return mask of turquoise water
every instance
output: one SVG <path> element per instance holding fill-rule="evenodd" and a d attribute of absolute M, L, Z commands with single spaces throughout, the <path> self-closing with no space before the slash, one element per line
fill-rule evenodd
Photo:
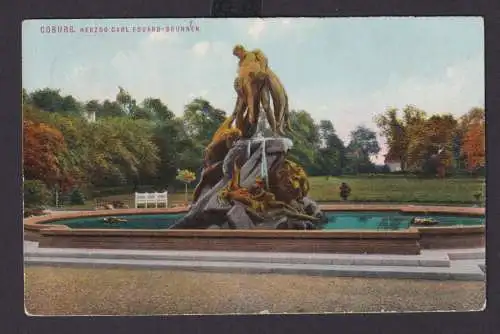
<path fill-rule="evenodd" d="M 326 230 L 339 230 L 343 229 L 366 230 L 396 230 L 407 229 L 410 225 L 411 219 L 416 216 L 421 217 L 424 215 L 412 214 L 404 214 L 397 212 L 330 212 L 326 213 L 329 222 L 322 227 Z M 130 215 L 112 216 L 124 219 L 128 221 L 123 223 L 109 224 L 104 222 L 102 217 L 86 217 L 62 220 L 49 223 L 56 224 L 66 225 L 71 228 L 79 229 L 83 228 L 92 229 L 106 228 L 107 229 L 163 229 L 167 228 L 184 215 L 182 214 L 145 214 L 141 215 Z M 425 217 L 432 218 L 440 222 L 437 226 L 468 225 L 479 225 L 484 224 L 484 217 L 455 216 L 451 215 L 426 215 Z"/>
<path fill-rule="evenodd" d="M 419 214 L 405 214 L 397 212 L 336 212 L 327 213 L 328 223 L 322 228 L 326 230 L 351 229 L 374 230 L 399 230 L 409 228 L 411 221 L 415 216 L 420 217 L 425 217 Z M 430 215 L 425 215 L 426 218 L 432 218 L 440 223 L 435 226 L 470 225 L 480 225 L 484 224 L 484 217 L 457 216 L 449 215 L 438 215 L 432 214 Z"/>
<path fill-rule="evenodd" d="M 124 219 L 128 222 L 110 224 L 103 221 L 104 217 L 85 217 L 60 220 L 61 221 L 50 222 L 50 224 L 58 224 L 65 225 L 71 228 L 79 229 L 83 228 L 92 229 L 97 229 L 101 228 L 110 229 L 162 229 L 167 228 L 176 221 L 183 217 L 184 214 L 146 214 L 142 215 L 126 215 L 106 216 L 109 217 L 115 217 Z"/>

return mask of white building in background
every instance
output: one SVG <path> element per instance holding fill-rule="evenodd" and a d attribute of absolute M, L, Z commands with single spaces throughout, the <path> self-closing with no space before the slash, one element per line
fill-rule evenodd
<path fill-rule="evenodd" d="M 385 161 L 385 163 L 388 167 L 391 173 L 392 172 L 398 172 L 402 170 L 401 165 L 401 161 L 400 161 L 397 159 L 390 159 L 386 158 Z"/>
<path fill-rule="evenodd" d="M 390 171 L 393 172 L 397 172 L 402 170 L 401 167 L 401 163 L 399 162 L 389 162 L 391 163 L 387 163 L 387 167 L 388 166 Z"/>
<path fill-rule="evenodd" d="M 88 111 L 84 111 L 84 116 L 87 120 L 87 121 L 91 122 L 95 122 L 96 120 L 96 111 L 92 110 L 86 110 Z"/>
<path fill-rule="evenodd" d="M 397 158 L 392 158 L 386 155 L 385 158 L 384 162 L 391 172 L 399 172 L 402 170 L 401 165 L 401 160 L 400 160 Z"/>

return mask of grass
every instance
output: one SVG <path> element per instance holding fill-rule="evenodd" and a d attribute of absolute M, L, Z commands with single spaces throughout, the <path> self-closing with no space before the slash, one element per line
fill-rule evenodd
<path fill-rule="evenodd" d="M 257 313 L 267 309 L 270 313 L 374 312 L 387 311 L 468 311 L 482 309 L 485 299 L 485 282 L 433 281 L 397 279 L 322 277 L 291 275 L 265 274 L 240 274 L 206 273 L 183 271 L 158 270 L 48 267 L 25 267 L 25 301 L 27 312 L 36 315 L 124 315 L 248 313 Z"/>
<path fill-rule="evenodd" d="M 311 190 L 309 196 L 319 202 L 335 202 L 340 201 L 339 192 L 339 186 L 342 181 L 348 183 L 352 190 L 349 201 L 358 202 L 413 203 L 451 205 L 464 205 L 477 204 L 473 194 L 484 190 L 485 184 L 485 178 L 456 178 L 434 179 L 421 179 L 413 177 L 393 176 L 378 176 L 324 177 L 310 177 Z M 101 198 L 108 201 L 119 200 L 133 207 L 134 202 L 134 196 L 131 192 L 127 194 L 107 196 Z M 184 193 L 171 193 L 168 200 L 171 205 L 179 204 L 184 202 Z M 93 208 L 95 204 L 94 200 L 89 200 L 83 205 L 66 207 L 73 209 L 88 209 Z M 191 191 L 188 195 L 189 201 L 192 197 Z"/>
<path fill-rule="evenodd" d="M 121 201 L 130 207 L 134 207 L 134 196 L 133 192 L 128 194 L 112 195 L 98 198 L 109 202 L 116 201 Z M 175 205 L 184 203 L 185 199 L 185 193 L 170 193 L 168 198 L 169 206 Z M 85 201 L 85 204 L 81 205 L 65 205 L 64 208 L 77 210 L 80 209 L 82 210 L 87 209 L 93 209 L 95 206 L 95 199 Z M 192 200 L 192 192 L 188 192 L 188 200 Z"/>
<path fill-rule="evenodd" d="M 423 203 L 456 204 L 471 204 L 476 203 L 473 194 L 484 189 L 485 182 L 483 178 L 461 178 L 427 179 L 396 177 L 348 177 L 336 178 L 314 177 L 310 179 L 311 191 L 309 196 L 319 201 L 340 201 L 338 188 L 341 182 L 346 182 L 351 187 L 352 191 L 349 200 L 353 201 L 368 202 Z"/>

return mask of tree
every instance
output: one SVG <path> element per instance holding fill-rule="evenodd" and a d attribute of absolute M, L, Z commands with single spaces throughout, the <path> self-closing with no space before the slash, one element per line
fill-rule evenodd
<path fill-rule="evenodd" d="M 22 101 L 23 105 L 26 105 L 31 104 L 31 98 L 29 94 L 26 90 L 26 89 L 23 88 L 22 91 Z"/>
<path fill-rule="evenodd" d="M 192 170 L 198 170 L 202 163 L 202 155 L 200 155 L 196 144 L 187 134 L 184 128 L 182 118 L 175 118 L 157 124 L 154 130 L 154 136 L 153 140 L 159 150 L 158 153 L 160 160 L 155 178 L 156 182 L 163 185 L 170 184 L 175 178 L 177 170 L 185 168 Z"/>
<path fill-rule="evenodd" d="M 120 86 L 118 87 L 119 91 L 116 96 L 116 101 L 120 107 L 123 113 L 128 114 L 126 115 L 131 115 L 136 107 L 136 100 L 132 98 L 130 94 L 122 87 Z"/>
<path fill-rule="evenodd" d="M 82 115 L 84 108 L 83 104 L 76 100 L 73 96 L 69 95 L 64 97 L 63 96 L 61 103 L 61 110 L 66 113 L 77 115 Z"/>
<path fill-rule="evenodd" d="M 454 168 L 458 170 L 462 169 L 462 148 L 463 134 L 458 130 L 457 130 L 454 135 L 452 141 L 452 154 L 454 162 Z"/>
<path fill-rule="evenodd" d="M 346 150 L 346 155 L 348 159 L 346 166 L 348 170 L 358 173 L 367 173 L 375 171 L 375 166 L 370 159 L 370 157 L 379 153 L 380 149 L 375 132 L 363 126 L 358 126 L 350 134 L 351 139 Z"/>
<path fill-rule="evenodd" d="M 185 167 L 194 170 L 201 168 L 204 150 L 211 141 L 213 136 L 223 122 L 226 118 L 226 113 L 222 110 L 215 108 L 205 99 L 197 98 L 185 106 L 184 113 L 182 118 L 185 137 L 183 135 L 178 143 L 179 154 L 178 158 L 186 163 Z"/>
<path fill-rule="evenodd" d="M 351 132 L 351 137 L 350 146 L 354 148 L 359 149 L 364 156 L 370 157 L 379 153 L 380 149 L 376 136 L 375 132 L 363 126 L 359 126 Z"/>
<path fill-rule="evenodd" d="M 188 191 L 187 187 L 189 183 L 193 182 L 196 178 L 196 174 L 194 172 L 187 170 L 179 170 L 176 179 L 179 180 L 185 184 L 185 203 L 187 206 L 188 200 Z"/>
<path fill-rule="evenodd" d="M 226 118 L 226 113 L 222 110 L 214 108 L 208 101 L 200 98 L 196 98 L 190 103 L 185 106 L 183 119 L 185 128 L 188 135 L 190 136 L 203 147 L 207 146 L 210 142 L 214 134 Z"/>
<path fill-rule="evenodd" d="M 39 180 L 25 180 L 23 183 L 23 190 L 24 208 L 26 209 L 35 208 L 41 206 L 46 205 L 50 203 L 51 194 L 45 183 Z"/>
<path fill-rule="evenodd" d="M 41 110 L 49 112 L 54 112 L 71 114 L 80 115 L 83 110 L 83 105 L 72 96 L 71 95 L 63 96 L 60 94 L 60 90 L 53 89 L 49 88 L 43 88 L 35 91 L 28 96 L 23 97 L 31 104 L 35 107 Z"/>
<path fill-rule="evenodd" d="M 402 138 L 402 147 L 405 149 L 404 162 L 406 169 L 414 171 L 421 170 L 423 166 L 429 157 L 428 156 L 426 148 L 427 145 L 426 140 L 426 122 L 427 114 L 422 110 L 415 107 L 416 106 L 408 105 L 403 110 L 403 117 L 404 135 Z"/>
<path fill-rule="evenodd" d="M 428 143 L 427 150 L 430 154 L 437 154 L 441 166 L 446 170 L 450 169 L 453 165 L 454 157 L 453 159 L 454 142 L 457 132 L 457 120 L 450 114 L 443 115 L 433 115 L 426 121 L 427 139 Z"/>
<path fill-rule="evenodd" d="M 344 144 L 341 139 L 337 135 L 331 120 L 321 120 L 319 126 L 319 137 L 322 143 L 319 149 L 319 154 L 317 157 L 317 161 L 319 173 L 323 175 L 340 175 L 344 166 L 346 161 Z"/>
<path fill-rule="evenodd" d="M 396 159 L 400 159 L 403 170 L 420 171 L 424 171 L 435 174 L 437 169 L 440 175 L 444 175 L 444 172 L 454 166 L 458 156 L 460 142 L 463 135 L 457 128 L 457 121 L 451 114 L 435 115 L 428 117 L 425 112 L 413 106 L 408 106 L 403 109 L 402 118 L 398 117 L 396 109 L 391 109 L 376 118 L 377 124 L 381 130 L 381 134 L 385 137 L 390 150 L 385 158 Z"/>
<path fill-rule="evenodd" d="M 154 120 L 163 122 L 174 119 L 175 117 L 174 113 L 158 98 L 149 98 L 144 99 L 142 103 L 142 109 L 146 111 L 151 115 Z"/>
<path fill-rule="evenodd" d="M 53 128 L 58 129 L 64 138 L 64 142 L 67 149 L 59 153 L 59 161 L 68 175 L 71 175 L 74 182 L 84 182 L 86 175 L 86 166 L 90 163 L 88 155 L 88 145 L 92 140 L 90 135 L 88 141 L 83 139 L 89 125 L 82 117 L 68 114 L 42 112 L 38 109 L 30 105 L 25 105 L 23 108 L 23 115 L 25 120 L 29 120 L 35 123 L 40 123 L 47 124 Z"/>
<path fill-rule="evenodd" d="M 458 127 L 462 132 L 466 132 L 470 125 L 473 124 L 480 122 L 484 122 L 485 120 L 485 112 L 484 108 L 475 107 L 475 108 L 470 109 L 466 114 L 461 117 L 460 116 Z"/>
<path fill-rule="evenodd" d="M 29 120 L 23 120 L 23 173 L 26 180 L 40 180 L 49 185 L 54 185 L 60 182 L 64 184 L 70 184 L 72 181 L 70 176 L 65 171 L 61 162 L 61 156 L 67 149 L 62 135 L 60 131 L 44 123 L 35 123 Z"/>
<path fill-rule="evenodd" d="M 122 117 L 127 115 L 118 102 L 114 101 L 105 100 L 102 104 L 102 106 L 97 112 L 97 116 L 100 117 L 104 118 L 109 117 Z"/>
<path fill-rule="evenodd" d="M 44 111 L 53 112 L 61 111 L 63 104 L 63 98 L 60 94 L 60 90 L 51 89 L 46 87 L 45 89 L 41 89 L 37 90 L 30 94 L 31 102 L 33 106 Z"/>
<path fill-rule="evenodd" d="M 130 181 L 139 182 L 142 175 L 150 176 L 155 174 L 159 160 L 158 153 L 158 148 L 153 141 L 153 127 L 151 123 L 140 120 L 135 120 L 128 118 L 110 118 L 101 122 L 90 124 L 85 136 L 85 141 L 89 142 L 88 154 L 89 164 L 88 169 L 92 179 L 92 183 L 97 184 L 110 180 L 113 182 L 126 182 Z"/>
<path fill-rule="evenodd" d="M 425 170 L 430 173 L 435 174 L 437 168 L 443 168 L 446 170 L 453 166 L 453 151 L 454 139 L 456 136 L 456 121 L 452 115 L 434 115 L 429 118 L 419 118 L 418 122 L 414 122 L 408 132 L 409 136 L 408 140 L 409 144 L 407 150 L 408 164 L 411 169 L 416 171 Z M 428 160 L 433 159 L 432 163 Z"/>
<path fill-rule="evenodd" d="M 474 108 L 467 114 L 462 117 L 460 126 L 461 130 L 464 134 L 463 137 L 462 152 L 466 161 L 467 167 L 469 171 L 485 166 L 485 114 L 483 109 L 478 108 Z"/>
<path fill-rule="evenodd" d="M 67 149 L 59 155 L 59 161 L 64 170 L 73 176 L 75 181 L 97 185 L 117 185 L 132 181 L 137 182 L 143 177 L 154 175 L 159 161 L 158 148 L 153 141 L 154 125 L 150 122 L 121 117 L 106 118 L 96 123 L 89 123 L 82 118 L 66 114 L 37 112 L 36 110 L 26 105 L 25 119 L 30 119 L 36 122 L 49 124 L 60 131 L 63 136 Z"/>
<path fill-rule="evenodd" d="M 95 100 L 91 100 L 86 103 L 85 106 L 86 111 L 92 111 L 96 112 L 96 114 L 100 113 L 102 109 L 102 105 L 98 102 L 100 101 L 93 99 Z"/>
<path fill-rule="evenodd" d="M 318 131 L 319 138 L 321 141 L 322 146 L 324 147 L 328 146 L 328 142 L 334 135 L 335 137 L 335 130 L 333 124 L 330 120 L 321 120 L 319 124 Z"/>
<path fill-rule="evenodd" d="M 406 155 L 407 151 L 406 129 L 403 120 L 398 117 L 398 110 L 393 108 L 386 110 L 384 114 L 375 117 L 375 121 L 381 132 L 380 134 L 385 137 L 388 148 L 388 152 L 385 159 L 391 161 L 400 161 L 402 170 L 405 170 L 407 157 Z"/>
<path fill-rule="evenodd" d="M 318 174 L 318 170 L 316 163 L 319 149 L 321 145 L 319 130 L 312 117 L 308 112 L 303 110 L 297 111 L 292 110 L 290 113 L 290 121 L 293 131 L 291 138 L 293 142 L 293 146 L 290 152 L 289 158 L 293 161 L 301 164 L 307 173 L 313 175 Z"/>
<path fill-rule="evenodd" d="M 421 146 L 424 135 L 426 115 L 424 111 L 419 109 L 411 105 L 407 105 L 402 111 L 402 117 L 399 117 L 397 109 L 392 108 L 387 110 L 381 115 L 374 117 L 377 125 L 381 131 L 381 135 L 385 137 L 388 148 L 388 152 L 386 156 L 386 160 L 399 160 L 403 171 L 408 169 L 412 170 L 420 168 L 425 160 L 421 155 Z"/>

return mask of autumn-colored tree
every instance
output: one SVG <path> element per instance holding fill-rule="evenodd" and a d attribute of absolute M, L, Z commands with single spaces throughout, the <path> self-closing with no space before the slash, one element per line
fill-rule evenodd
<path fill-rule="evenodd" d="M 475 107 L 477 108 L 472 108 L 471 110 L 461 117 L 458 126 L 459 130 L 463 131 L 465 133 L 471 124 L 478 123 L 484 123 L 485 119 L 485 111 L 483 108 Z"/>
<path fill-rule="evenodd" d="M 64 169 L 61 160 L 61 154 L 67 150 L 63 136 L 60 131 L 44 123 L 35 123 L 29 120 L 24 120 L 23 125 L 23 165 L 24 177 L 27 179 L 33 179 L 40 180 L 49 185 L 54 185 L 58 183 L 65 185 L 72 183 L 71 179 Z"/>
<path fill-rule="evenodd" d="M 407 106 L 402 111 L 402 117 L 398 118 L 398 111 L 395 109 L 389 109 L 384 114 L 377 116 L 376 120 L 377 124 L 381 130 L 381 134 L 386 138 L 387 144 L 389 149 L 386 158 L 393 160 L 401 160 L 402 170 L 419 171 L 431 168 L 434 172 L 439 171 L 439 174 L 444 175 L 445 171 L 453 165 L 454 151 L 458 134 L 457 126 L 458 122 L 451 114 L 441 115 L 433 115 L 429 118 L 424 111 L 412 106 Z"/>
<path fill-rule="evenodd" d="M 434 115 L 426 121 L 426 128 L 425 149 L 428 157 L 436 158 L 438 162 L 437 171 L 440 176 L 444 176 L 445 171 L 450 169 L 453 165 L 453 145 L 457 130 L 457 121 L 453 116 L 448 114 L 449 115 Z"/>
<path fill-rule="evenodd" d="M 461 119 L 461 130 L 463 131 L 462 148 L 462 153 L 466 161 L 467 169 L 472 170 L 485 165 L 485 117 L 484 110 L 477 108 L 473 109 Z"/>
<path fill-rule="evenodd" d="M 403 142 L 403 147 L 406 148 L 405 161 L 406 169 L 413 171 L 420 171 L 428 157 L 428 137 L 426 119 L 427 121 L 427 114 L 422 110 L 415 107 L 416 106 L 409 105 L 402 110 L 404 131 Z"/>
<path fill-rule="evenodd" d="M 37 124 L 44 124 L 58 130 L 64 138 L 64 142 L 67 149 L 59 152 L 58 158 L 61 165 L 67 175 L 71 175 L 75 182 L 85 182 L 88 175 L 86 167 L 89 163 L 88 150 L 88 143 L 83 140 L 83 135 L 89 125 L 87 121 L 80 116 L 71 115 L 66 113 L 54 113 L 42 111 L 31 105 L 25 105 L 23 108 L 23 118 Z"/>
<path fill-rule="evenodd" d="M 423 160 L 422 151 L 422 144 L 425 137 L 425 132 L 424 134 L 426 114 L 424 111 L 410 105 L 402 109 L 402 117 L 399 117 L 397 109 L 392 108 L 387 110 L 384 114 L 376 116 L 375 121 L 381 131 L 381 135 L 385 137 L 389 149 L 385 159 L 400 161 L 402 170 L 415 169 L 420 167 Z"/>

